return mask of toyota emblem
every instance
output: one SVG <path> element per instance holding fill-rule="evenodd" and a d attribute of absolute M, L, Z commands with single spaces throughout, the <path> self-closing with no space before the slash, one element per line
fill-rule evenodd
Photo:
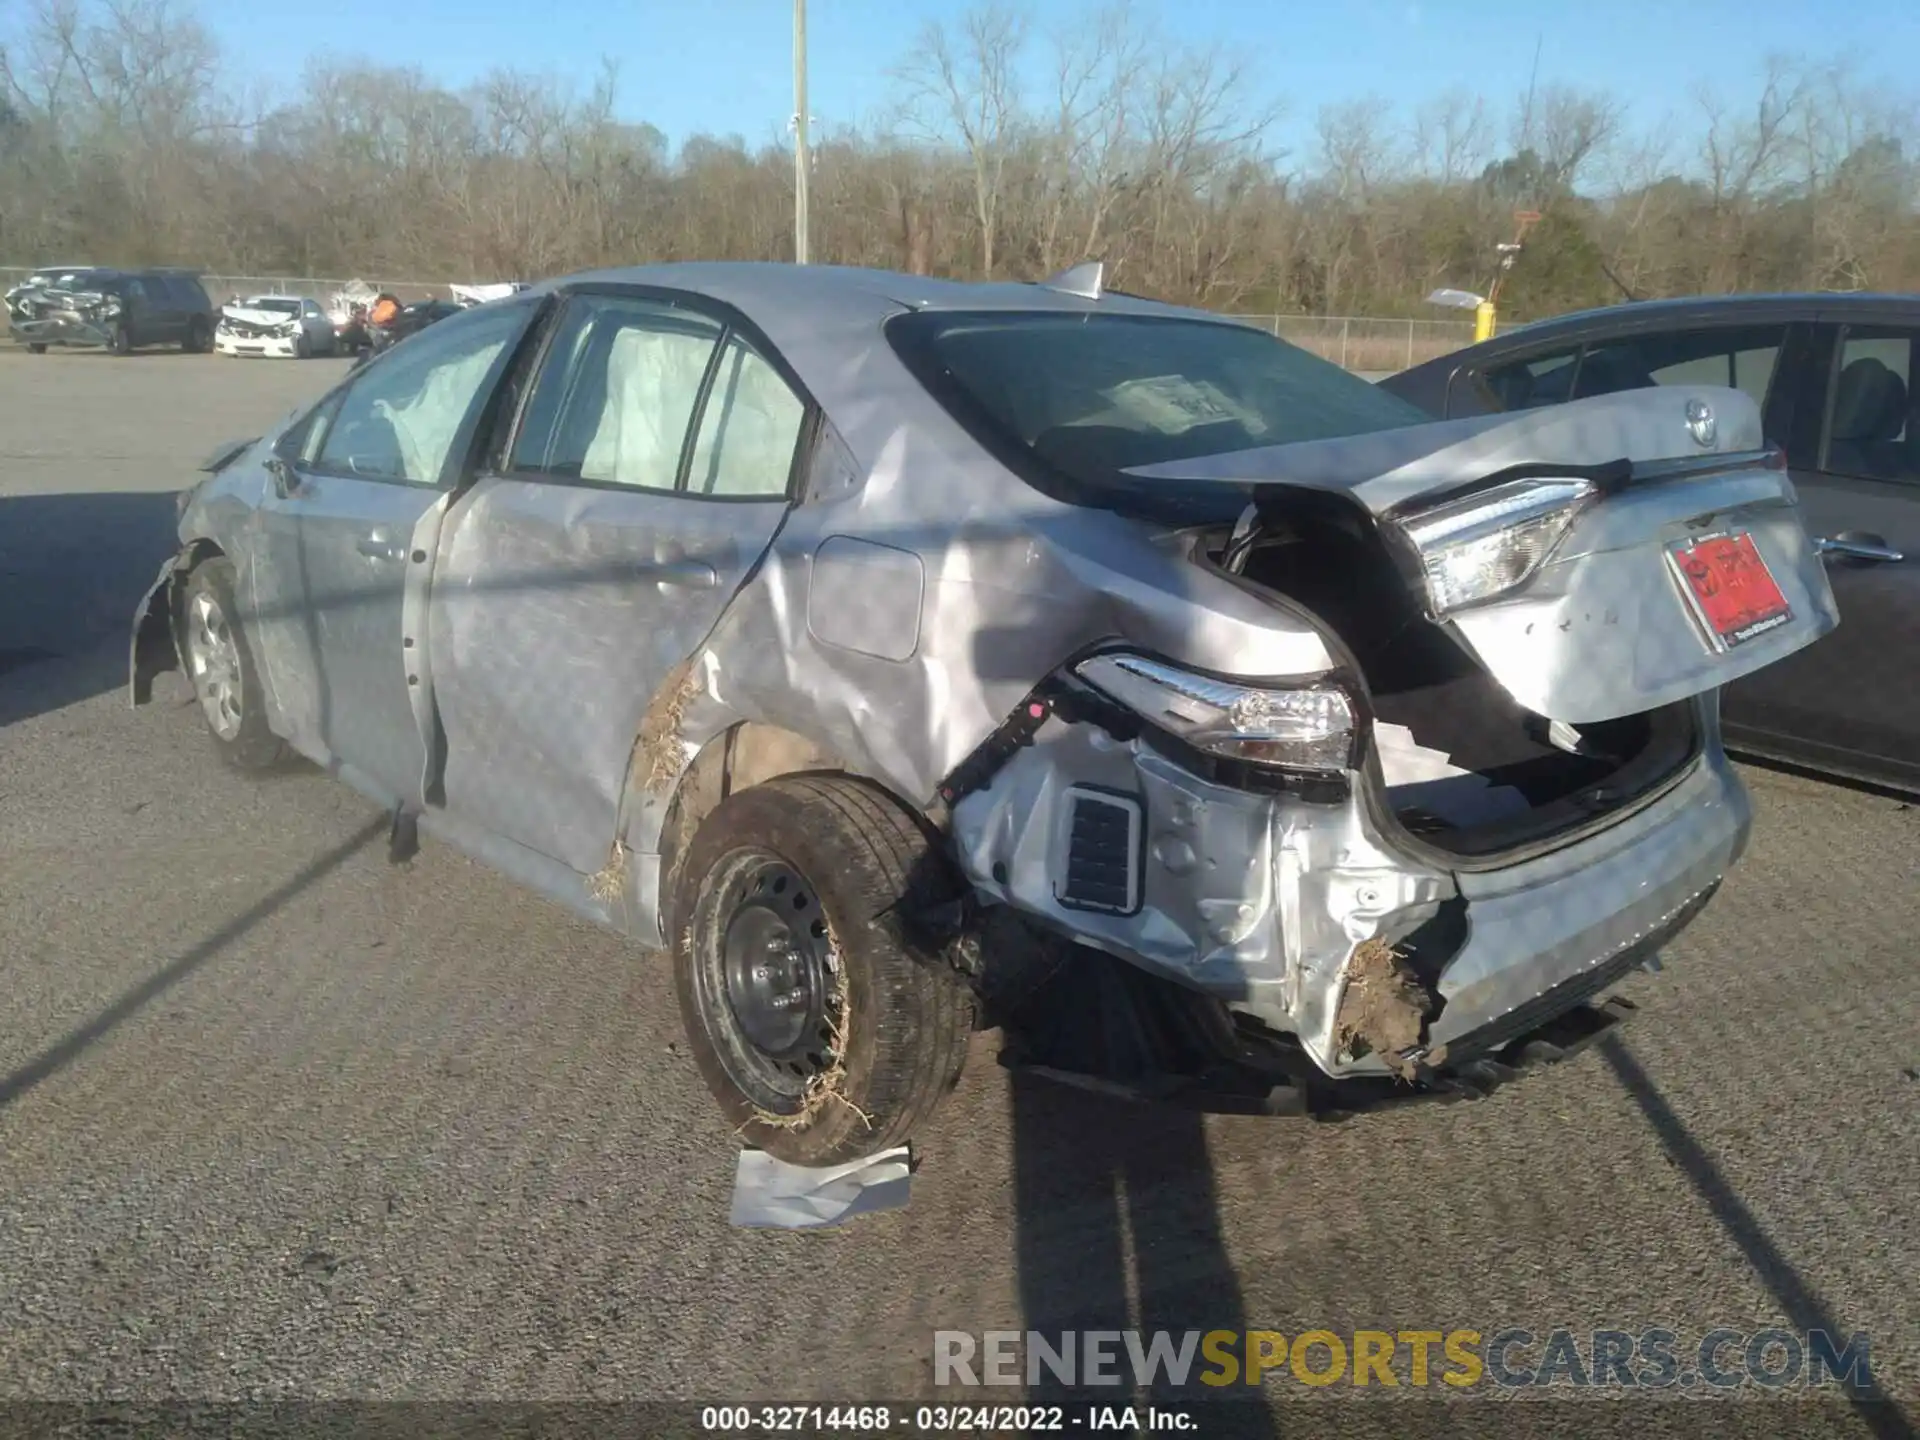
<path fill-rule="evenodd" d="M 1704 448 L 1711 448 L 1716 441 L 1717 425 L 1712 408 L 1702 400 L 1692 398 L 1686 405 L 1686 419 L 1688 430 L 1697 444 Z"/>

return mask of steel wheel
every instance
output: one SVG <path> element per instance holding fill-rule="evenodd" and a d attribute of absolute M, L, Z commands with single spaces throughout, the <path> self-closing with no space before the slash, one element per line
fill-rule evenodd
<path fill-rule="evenodd" d="M 232 629 L 225 613 L 212 595 L 203 591 L 193 596 L 187 614 L 186 647 L 192 683 L 210 728 L 221 740 L 232 741 L 238 738 L 245 717 L 243 712 L 241 662 Z"/>
<path fill-rule="evenodd" d="M 736 1086 L 762 1108 L 773 1113 L 792 1113 L 804 1103 L 810 1081 L 828 1071 L 838 1057 L 837 1036 L 845 1006 L 839 965 L 818 894 L 793 867 L 767 851 L 749 850 L 730 855 L 713 878 L 719 926 L 694 963 L 694 982 L 713 1025 L 720 1061 Z"/>

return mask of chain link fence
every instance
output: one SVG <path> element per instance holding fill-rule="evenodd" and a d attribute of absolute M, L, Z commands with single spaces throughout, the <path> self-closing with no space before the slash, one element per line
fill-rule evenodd
<path fill-rule="evenodd" d="M 1238 314 L 1228 317 L 1267 330 L 1275 336 L 1359 373 L 1390 374 L 1471 344 L 1473 340 L 1473 322 L 1435 319 L 1391 319 L 1378 317 Z"/>
<path fill-rule="evenodd" d="M 1358 373 L 1389 374 L 1470 344 L 1473 325 L 1468 321 L 1284 314 L 1236 314 L 1228 317 L 1257 327 Z M 204 274 L 200 279 L 217 306 L 236 296 L 272 294 L 312 298 L 324 304 L 356 277 L 405 301 L 452 298 L 447 283 L 373 276 L 335 278 Z M 0 290 L 26 280 L 33 271 L 19 267 L 0 267 Z"/>

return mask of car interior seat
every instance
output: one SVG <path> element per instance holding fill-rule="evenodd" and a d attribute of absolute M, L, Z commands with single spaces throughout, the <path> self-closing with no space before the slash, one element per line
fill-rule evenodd
<path fill-rule="evenodd" d="M 1842 370 L 1836 388 L 1827 461 L 1828 467 L 1839 474 L 1882 475 L 1898 473 L 1905 463 L 1898 437 L 1907 426 L 1909 397 L 1906 383 L 1879 359 L 1866 356 L 1851 362 Z"/>

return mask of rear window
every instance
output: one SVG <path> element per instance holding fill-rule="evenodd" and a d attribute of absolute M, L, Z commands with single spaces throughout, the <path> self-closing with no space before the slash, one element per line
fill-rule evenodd
<path fill-rule="evenodd" d="M 1225 322 L 1119 315 L 1086 316 L 1043 312 L 955 313 L 923 312 L 891 321 L 887 332 L 904 360 L 943 404 L 984 442 L 1046 489 L 1048 471 L 1082 494 L 1061 497 L 1100 503 L 1085 491 L 1114 485 L 1129 468 L 1248 449 L 1381 431 L 1430 422 L 1424 411 L 1327 361 L 1252 328 Z"/>

